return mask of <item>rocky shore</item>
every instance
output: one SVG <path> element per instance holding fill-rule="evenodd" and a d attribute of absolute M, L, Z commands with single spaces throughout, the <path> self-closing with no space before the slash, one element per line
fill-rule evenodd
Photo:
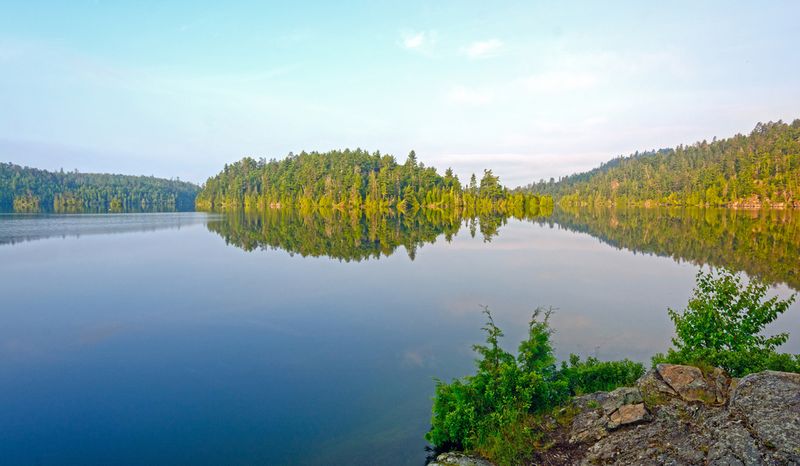
<path fill-rule="evenodd" d="M 551 446 L 537 455 L 532 464 L 553 465 L 593 465 L 602 464 L 627 465 L 800 465 L 800 374 L 769 371 L 752 374 L 740 379 L 730 378 L 720 369 L 703 371 L 697 367 L 661 364 L 639 379 L 636 386 L 576 397 L 560 414 L 568 420 L 550 432 Z M 457 453 L 444 453 L 430 465 L 491 466 L 486 460 Z"/>

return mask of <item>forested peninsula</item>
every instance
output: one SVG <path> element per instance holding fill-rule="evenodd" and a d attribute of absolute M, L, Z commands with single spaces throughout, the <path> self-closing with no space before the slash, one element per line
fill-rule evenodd
<path fill-rule="evenodd" d="M 304 211 L 332 209 L 376 213 L 389 212 L 412 214 L 422 210 L 457 211 L 468 217 L 487 212 L 494 212 L 521 217 L 537 214 L 541 208 L 553 207 L 551 197 L 521 191 L 513 192 L 505 188 L 491 170 L 485 170 L 479 181 L 474 174 L 465 186 L 450 168 L 443 175 L 419 162 L 414 151 L 410 152 L 405 162 L 401 164 L 391 155 L 357 149 L 353 150 L 346 149 L 321 153 L 317 152 L 291 154 L 280 160 L 245 158 L 233 164 L 225 166 L 222 172 L 208 180 L 198 195 L 196 203 L 198 210 L 254 210 L 261 211 L 272 208 L 297 208 Z"/>
<path fill-rule="evenodd" d="M 82 213 L 88 212 L 187 211 L 194 209 L 194 203 L 199 187 L 192 183 L 145 176 L 129 176 L 125 175 L 70 172 L 54 172 L 7 163 L 0 163 L 0 211 L 31 212 Z"/>
<path fill-rule="evenodd" d="M 789 207 L 800 208 L 800 120 L 795 120 L 790 124 L 782 122 L 759 123 L 749 135 L 738 134 L 726 139 L 698 142 L 692 145 L 634 154 L 614 159 L 588 172 L 531 184 L 521 190 L 527 192 L 553 196 L 560 204 L 572 205 L 687 206 L 719 206 L 752 208 L 769 207 Z"/>

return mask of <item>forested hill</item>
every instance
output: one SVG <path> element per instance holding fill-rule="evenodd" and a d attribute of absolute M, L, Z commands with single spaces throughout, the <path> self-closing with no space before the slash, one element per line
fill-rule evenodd
<path fill-rule="evenodd" d="M 419 162 L 414 151 L 401 165 L 392 155 L 347 149 L 321 153 L 317 152 L 290 154 L 282 160 L 272 160 L 245 158 L 231 165 L 226 165 L 221 173 L 209 179 L 197 198 L 197 208 L 206 210 L 235 209 L 240 208 L 258 210 L 279 207 L 294 207 L 302 209 L 333 209 L 354 211 L 361 210 L 370 212 L 397 211 L 401 213 L 416 212 L 421 209 L 455 210 L 468 213 L 492 211 L 524 216 L 538 211 L 540 203 L 549 204 L 551 199 L 520 192 L 512 193 L 502 186 L 498 177 L 486 169 L 479 180 L 474 174 L 465 186 L 449 168 L 443 175 Z"/>
<path fill-rule="evenodd" d="M 0 211 L 35 212 L 104 212 L 193 210 L 195 197 L 200 187 L 191 183 L 152 177 L 70 172 L 53 172 L 6 163 L 0 163 Z"/>
<path fill-rule="evenodd" d="M 789 206 L 800 207 L 800 119 L 788 124 L 781 122 L 759 123 L 749 135 L 738 135 L 725 139 L 699 142 L 692 145 L 643 153 L 617 158 L 593 170 L 560 179 L 535 183 L 523 188 L 527 192 L 552 195 L 559 202 L 569 204 L 730 206 L 734 207 Z"/>

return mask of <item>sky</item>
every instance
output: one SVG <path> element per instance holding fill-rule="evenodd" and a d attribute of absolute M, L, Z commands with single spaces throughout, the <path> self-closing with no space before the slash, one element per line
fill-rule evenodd
<path fill-rule="evenodd" d="M 578 2 L 556 1 L 492 2 L 449 1 L 357 2 L 82 1 L 58 2 L 0 0 L 0 160 L 42 168 L 152 175 L 201 182 L 242 156 L 280 158 L 291 152 L 357 147 L 396 155 L 401 162 L 412 148 L 424 165 L 453 169 L 463 178 L 489 167 L 510 187 L 587 170 L 618 155 L 750 132 L 757 122 L 800 119 L 800 2 Z"/>

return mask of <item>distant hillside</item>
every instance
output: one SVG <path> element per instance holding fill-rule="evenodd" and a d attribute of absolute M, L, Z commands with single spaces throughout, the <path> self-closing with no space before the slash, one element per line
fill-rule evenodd
<path fill-rule="evenodd" d="M 402 165 L 391 155 L 357 149 L 353 150 L 346 149 L 321 153 L 317 152 L 291 154 L 280 160 L 272 160 L 245 158 L 231 165 L 226 165 L 222 172 L 207 181 L 197 198 L 197 208 L 206 210 L 241 209 L 263 210 L 280 207 L 296 207 L 302 209 L 331 209 L 354 211 L 363 210 L 371 212 L 396 211 L 402 213 L 414 213 L 421 209 L 466 212 L 480 212 L 493 211 L 522 216 L 537 212 L 541 202 L 549 204 L 551 199 L 523 193 L 510 193 L 490 170 L 485 170 L 480 180 L 473 174 L 468 184 L 463 185 L 449 168 L 442 176 L 434 168 L 423 166 L 412 150 Z"/>
<path fill-rule="evenodd" d="M 130 176 L 111 174 L 99 174 L 72 172 L 53 172 L 6 163 L 0 163 L 0 211 L 35 212 L 111 212 L 134 211 L 193 210 L 195 197 L 200 187 L 191 183 L 144 176 Z"/>
<path fill-rule="evenodd" d="M 612 160 L 591 171 L 570 176 L 557 181 L 534 183 L 522 189 L 530 192 L 552 195 L 558 202 L 570 204 L 729 206 L 735 207 L 788 206 L 800 207 L 800 119 L 788 124 L 781 122 L 759 123 L 749 135 L 737 135 L 726 139 L 698 142 L 693 145 L 636 154 Z"/>

